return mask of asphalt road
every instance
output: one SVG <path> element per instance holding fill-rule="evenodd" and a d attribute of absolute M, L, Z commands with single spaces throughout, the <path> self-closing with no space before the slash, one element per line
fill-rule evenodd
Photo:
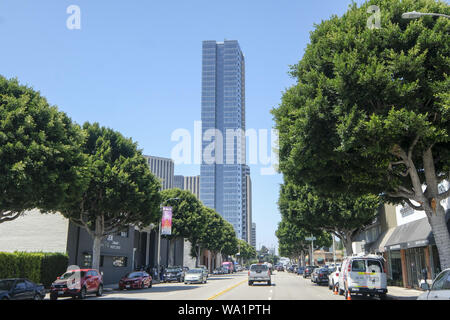
<path fill-rule="evenodd" d="M 98 299 L 105 300 L 244 300 L 340 300 L 344 300 L 343 296 L 335 295 L 328 289 L 327 285 L 318 285 L 311 282 L 310 279 L 305 279 L 301 276 L 285 272 L 275 272 L 272 276 L 272 285 L 270 286 L 264 283 L 256 283 L 252 286 L 248 286 L 247 272 L 242 272 L 230 275 L 210 275 L 206 284 L 194 284 L 186 285 L 183 283 L 167 283 L 155 284 L 152 288 L 140 290 L 121 291 L 117 290 L 110 291 L 106 291 L 102 297 L 88 296 L 87 300 L 94 300 Z"/>

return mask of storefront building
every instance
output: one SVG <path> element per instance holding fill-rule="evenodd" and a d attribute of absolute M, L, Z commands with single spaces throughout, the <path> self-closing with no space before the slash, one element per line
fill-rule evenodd
<path fill-rule="evenodd" d="M 420 281 L 425 279 L 430 282 L 441 271 L 439 257 L 430 225 L 427 218 L 423 218 L 396 227 L 394 231 L 385 245 L 385 255 L 387 263 L 388 278 L 392 280 L 395 284 L 408 288 L 420 288 Z"/>

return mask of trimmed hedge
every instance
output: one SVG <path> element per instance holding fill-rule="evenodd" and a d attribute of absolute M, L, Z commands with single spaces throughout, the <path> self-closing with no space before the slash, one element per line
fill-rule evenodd
<path fill-rule="evenodd" d="M 43 284 L 47 289 L 55 279 L 66 271 L 68 264 L 68 258 L 67 254 L 57 253 L 51 253 L 37 252 L 33 253 L 23 252 L 16 252 L 12 253 L 0 252 L 0 279 L 11 278 L 26 278 L 34 282 Z"/>

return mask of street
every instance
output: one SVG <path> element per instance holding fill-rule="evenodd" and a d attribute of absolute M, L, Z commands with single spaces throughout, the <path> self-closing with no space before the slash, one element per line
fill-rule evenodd
<path fill-rule="evenodd" d="M 167 283 L 155 284 L 152 288 L 146 289 L 125 291 L 113 290 L 105 290 L 103 297 L 98 297 L 91 295 L 86 298 L 88 300 L 244 300 L 265 300 L 269 301 L 274 300 L 339 300 L 344 301 L 344 297 L 339 295 L 335 295 L 330 291 L 326 285 L 318 285 L 311 282 L 309 278 L 305 279 L 301 276 L 285 272 L 274 272 L 272 279 L 272 285 L 268 286 L 264 283 L 257 283 L 252 286 L 248 286 L 247 276 L 247 272 L 240 272 L 230 275 L 211 275 L 206 284 L 198 284 L 186 285 L 183 283 Z M 369 299 L 360 297 L 353 297 L 354 300 Z M 47 295 L 46 300 L 50 297 Z"/>

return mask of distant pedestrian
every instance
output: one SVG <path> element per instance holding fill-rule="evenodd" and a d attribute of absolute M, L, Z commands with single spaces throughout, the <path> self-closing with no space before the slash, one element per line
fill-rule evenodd
<path fill-rule="evenodd" d="M 160 281 L 164 280 L 163 279 L 164 270 L 164 266 L 161 266 L 160 271 Z"/>
<path fill-rule="evenodd" d="M 422 274 L 422 279 L 426 281 L 425 282 L 427 281 L 427 273 L 428 273 L 426 268 L 423 268 L 421 272 Z"/>

